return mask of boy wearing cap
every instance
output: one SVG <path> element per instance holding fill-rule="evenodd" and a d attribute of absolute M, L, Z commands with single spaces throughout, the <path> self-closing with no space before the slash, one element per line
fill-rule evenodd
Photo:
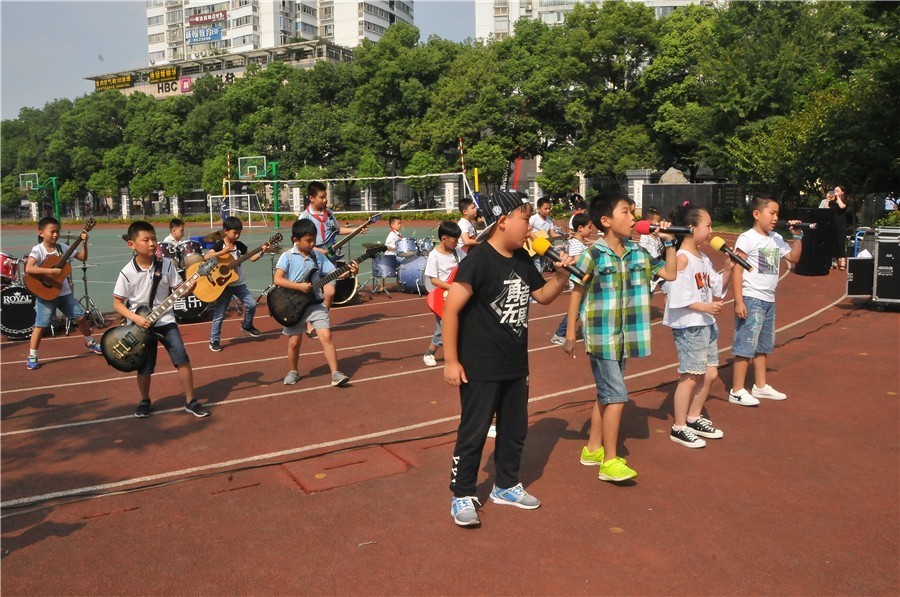
<path fill-rule="evenodd" d="M 564 267 L 573 260 L 563 253 L 561 262 L 556 263 L 556 276 L 546 281 L 534 267 L 528 254 L 522 247 L 530 232 L 529 218 L 531 207 L 519 193 L 499 192 L 490 196 L 483 206 L 490 229 L 485 242 L 471 248 L 466 259 L 461 262 L 445 303 L 443 314 L 443 336 L 445 355 L 444 379 L 447 383 L 460 388 L 461 416 L 451 470 L 451 515 L 458 526 L 480 525 L 475 505 L 477 476 L 487 432 L 496 413 L 497 433 L 494 455 L 496 478 L 489 500 L 497 504 L 532 509 L 540 507 L 540 501 L 526 492 L 519 480 L 521 455 L 527 431 L 528 370 L 527 333 L 529 297 L 544 305 L 552 302 L 566 286 L 568 274 Z"/>

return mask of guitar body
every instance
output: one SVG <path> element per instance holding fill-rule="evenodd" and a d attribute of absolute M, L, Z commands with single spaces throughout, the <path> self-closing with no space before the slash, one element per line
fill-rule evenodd
<path fill-rule="evenodd" d="M 58 276 L 40 275 L 29 274 L 25 276 L 25 284 L 29 291 L 44 300 L 51 301 L 55 299 L 59 296 L 63 284 L 67 277 L 71 275 L 71 263 L 65 263 L 62 268 L 62 272 Z M 56 265 L 62 258 L 58 255 L 48 255 L 38 267 L 49 268 L 56 267 Z"/>
<path fill-rule="evenodd" d="M 312 305 L 324 302 L 315 298 L 314 293 L 304 293 L 299 291 L 277 286 L 267 294 L 267 301 L 272 317 L 280 324 L 286 327 L 294 326 L 301 321 L 307 309 Z"/>
<path fill-rule="evenodd" d="M 426 304 L 431 311 L 437 316 L 442 318 L 445 301 L 450 290 L 435 287 L 426 297 Z M 452 270 L 446 281 L 447 283 L 452 284 L 458 269 L 458 266 Z"/>
<path fill-rule="evenodd" d="M 192 293 L 201 301 L 210 303 L 215 301 L 221 296 L 224 291 L 225 287 L 238 279 L 238 273 L 231 267 L 235 260 L 229 255 L 218 257 L 218 266 L 207 276 L 198 278 L 196 287 Z M 202 261 L 189 266 L 185 273 L 186 277 L 191 277 L 199 268 L 202 264 Z"/>
<path fill-rule="evenodd" d="M 150 337 L 154 332 L 140 327 L 131 322 L 108 329 L 103 335 L 100 341 L 103 356 L 109 365 L 122 372 L 131 372 L 137 370 L 145 362 L 147 355 L 147 343 Z M 151 311 L 146 307 L 141 307 L 135 312 L 145 317 Z"/>

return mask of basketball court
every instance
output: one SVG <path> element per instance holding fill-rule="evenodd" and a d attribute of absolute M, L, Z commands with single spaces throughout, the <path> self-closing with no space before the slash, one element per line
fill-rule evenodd
<path fill-rule="evenodd" d="M 2 591 L 11 594 L 213 594 L 217 593 L 338 594 L 898 594 L 898 350 L 900 333 L 898 313 L 869 311 L 844 297 L 844 276 L 805 277 L 785 272 L 778 291 L 777 349 L 770 361 L 772 383 L 790 398 L 749 409 L 728 403 L 726 385 L 717 381 L 707 405 L 710 417 L 726 434 L 700 450 L 687 450 L 668 440 L 677 361 L 670 331 L 660 324 L 664 297 L 654 296 L 653 356 L 629 361 L 626 375 L 633 402 L 625 409 L 620 450 L 640 476 L 619 486 L 596 480 L 596 470 L 578 463 L 595 394 L 590 368 L 584 354 L 573 360 L 548 342 L 565 310 L 568 294 L 549 306 L 533 305 L 530 312 L 530 426 L 522 466 L 522 482 L 544 505 L 531 512 L 489 504 L 494 440 L 487 440 L 479 486 L 481 529 L 458 529 L 450 517 L 449 469 L 459 411 L 458 393 L 442 381 L 442 368 L 422 364 L 435 321 L 417 293 L 362 291 L 331 313 L 340 368 L 352 378 L 348 388 L 332 388 L 318 341 L 303 339 L 299 384 L 285 387 L 286 343 L 263 300 L 255 318 L 259 339 L 242 334 L 236 314 L 225 319 L 221 354 L 208 351 L 209 321 L 180 324 L 193 366 L 197 395 L 213 412 L 206 420 L 187 415 L 174 370 L 162 354 L 151 384 L 155 410 L 148 420 L 132 416 L 138 396 L 133 374 L 118 373 L 100 357 L 82 352 L 80 334 L 44 338 L 40 370 L 26 371 L 27 343 L 3 340 L 0 350 L 2 437 Z M 99 228 L 91 234 L 89 288 L 94 300 L 108 314 L 115 274 L 131 256 L 117 229 Z M 721 380 L 730 384 L 731 303 L 720 317 Z M 3 252 L 17 255 L 34 244 L 35 231 L 3 230 Z M 264 260 L 244 267 L 255 295 L 269 285 L 271 269 Z M 360 255 L 362 243 L 382 242 L 388 227 L 382 222 L 351 245 L 350 255 Z M 273 230 L 246 230 L 241 240 L 251 247 L 261 244 Z M 426 237 L 434 222 L 408 225 L 405 234 Z M 359 285 L 372 275 L 363 267 Z"/>

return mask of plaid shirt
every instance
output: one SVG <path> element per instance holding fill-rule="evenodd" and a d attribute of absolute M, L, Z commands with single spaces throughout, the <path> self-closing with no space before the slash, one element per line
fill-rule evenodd
<path fill-rule="evenodd" d="M 586 349 L 587 353 L 599 358 L 610 360 L 618 360 L 624 357 L 642 357 L 650 354 L 651 331 L 650 324 L 650 283 L 653 275 L 662 270 L 666 263 L 659 261 L 654 265 L 648 252 L 629 239 L 622 241 L 626 251 L 621 258 L 611 250 L 604 240 L 600 239 L 584 251 L 578 259 L 577 266 L 589 276 L 580 312 Z"/>

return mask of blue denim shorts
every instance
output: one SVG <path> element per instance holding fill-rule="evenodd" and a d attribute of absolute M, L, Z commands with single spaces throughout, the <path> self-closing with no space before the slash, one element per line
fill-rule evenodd
<path fill-rule="evenodd" d="M 597 389 L 597 396 L 601 405 L 615 404 L 628 402 L 629 398 L 625 384 L 624 373 L 626 358 L 617 361 L 598 358 L 588 354 Z"/>
<path fill-rule="evenodd" d="M 172 323 L 150 328 L 156 333 L 151 335 L 147 345 L 148 350 L 146 360 L 137 371 L 137 375 L 151 375 L 155 370 L 159 342 L 161 342 L 167 351 L 173 366 L 178 366 L 190 363 L 177 323 Z M 156 334 L 161 335 L 162 339 L 157 338 Z"/>
<path fill-rule="evenodd" d="M 733 345 L 732 349 L 735 356 L 746 358 L 752 358 L 757 354 L 768 354 L 774 352 L 775 330 L 775 303 L 766 301 L 752 297 L 745 297 L 744 302 L 747 309 L 747 319 L 735 318 L 735 328 Z"/>
<path fill-rule="evenodd" d="M 68 318 L 74 320 L 83 316 L 85 313 L 74 297 L 74 293 L 70 293 L 66 295 L 57 297 L 56 299 L 49 301 L 36 297 L 35 308 L 36 313 L 35 326 L 41 328 L 48 327 L 52 320 L 54 313 L 58 309 Z"/>
<path fill-rule="evenodd" d="M 717 342 L 718 336 L 718 329 L 716 325 L 694 326 L 672 330 L 679 362 L 678 370 L 679 374 L 694 374 L 701 375 L 705 374 L 708 367 L 718 367 L 719 363 Z"/>

